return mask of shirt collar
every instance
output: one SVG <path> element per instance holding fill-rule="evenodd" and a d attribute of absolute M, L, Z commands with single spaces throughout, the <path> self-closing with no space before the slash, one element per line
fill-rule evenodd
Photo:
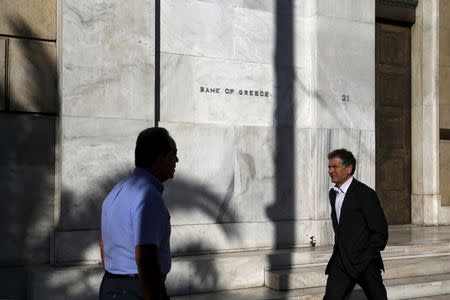
<path fill-rule="evenodd" d="M 162 194 L 164 190 L 164 187 L 162 183 L 150 172 L 145 169 L 140 167 L 136 167 L 133 173 L 134 175 L 141 176 L 147 178 L 156 189 Z"/>
<path fill-rule="evenodd" d="M 342 193 L 346 194 L 347 191 L 350 185 L 353 180 L 353 176 L 350 176 L 345 183 L 344 183 L 339 187 L 336 186 L 332 188 L 338 193 Z"/>

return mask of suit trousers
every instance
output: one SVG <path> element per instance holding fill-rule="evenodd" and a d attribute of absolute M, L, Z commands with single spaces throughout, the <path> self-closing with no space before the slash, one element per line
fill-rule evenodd
<path fill-rule="evenodd" d="M 348 274 L 343 267 L 338 258 L 333 261 L 330 267 L 327 282 L 326 291 L 323 300 L 344 300 L 349 298 L 356 283 L 360 285 L 369 300 L 387 300 L 387 296 L 386 291 L 381 274 L 381 271 L 375 262 L 371 262 L 364 271 L 360 273 L 358 277 L 355 279 L 348 275 Z"/>
<path fill-rule="evenodd" d="M 99 295 L 99 300 L 138 300 L 143 299 L 139 283 L 138 275 L 117 275 L 105 272 L 101 283 Z M 165 287 L 163 284 L 162 299 L 166 300 L 170 299 L 167 294 Z"/>

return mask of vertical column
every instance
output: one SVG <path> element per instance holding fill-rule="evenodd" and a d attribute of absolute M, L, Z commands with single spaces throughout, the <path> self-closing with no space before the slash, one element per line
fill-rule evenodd
<path fill-rule="evenodd" d="M 438 220 L 440 203 L 439 184 L 439 139 L 438 104 L 438 87 L 437 83 L 438 73 L 438 10 L 439 0 L 419 1 L 416 22 L 412 29 L 412 131 L 412 187 L 412 224 L 438 225 Z"/>

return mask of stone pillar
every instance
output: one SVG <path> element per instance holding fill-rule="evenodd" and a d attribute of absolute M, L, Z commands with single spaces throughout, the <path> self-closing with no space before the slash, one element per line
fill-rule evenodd
<path fill-rule="evenodd" d="M 412 29 L 412 157 L 412 224 L 438 225 L 439 221 L 440 200 L 439 187 L 439 136 L 438 81 L 438 31 L 439 21 L 438 16 L 439 0 L 433 0 L 428 1 L 420 1 L 416 10 L 417 15 L 416 22 Z"/>

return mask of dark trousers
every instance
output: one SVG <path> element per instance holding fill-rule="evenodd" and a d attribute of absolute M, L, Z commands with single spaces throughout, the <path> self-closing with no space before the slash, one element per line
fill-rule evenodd
<path fill-rule="evenodd" d="M 329 271 L 325 295 L 323 299 L 326 300 L 344 300 L 349 298 L 356 283 L 360 285 L 369 300 L 387 300 L 386 290 L 382 280 L 381 271 L 375 262 L 371 262 L 365 270 L 361 272 L 357 279 L 353 279 L 347 274 L 342 266 L 336 258 L 332 263 Z"/>
<path fill-rule="evenodd" d="M 130 300 L 143 299 L 143 298 L 139 284 L 139 280 L 137 276 L 119 276 L 106 272 L 105 271 L 101 284 L 99 294 L 99 300 Z M 162 299 L 167 300 L 171 299 L 167 295 L 167 293 L 164 285 L 163 284 Z"/>

